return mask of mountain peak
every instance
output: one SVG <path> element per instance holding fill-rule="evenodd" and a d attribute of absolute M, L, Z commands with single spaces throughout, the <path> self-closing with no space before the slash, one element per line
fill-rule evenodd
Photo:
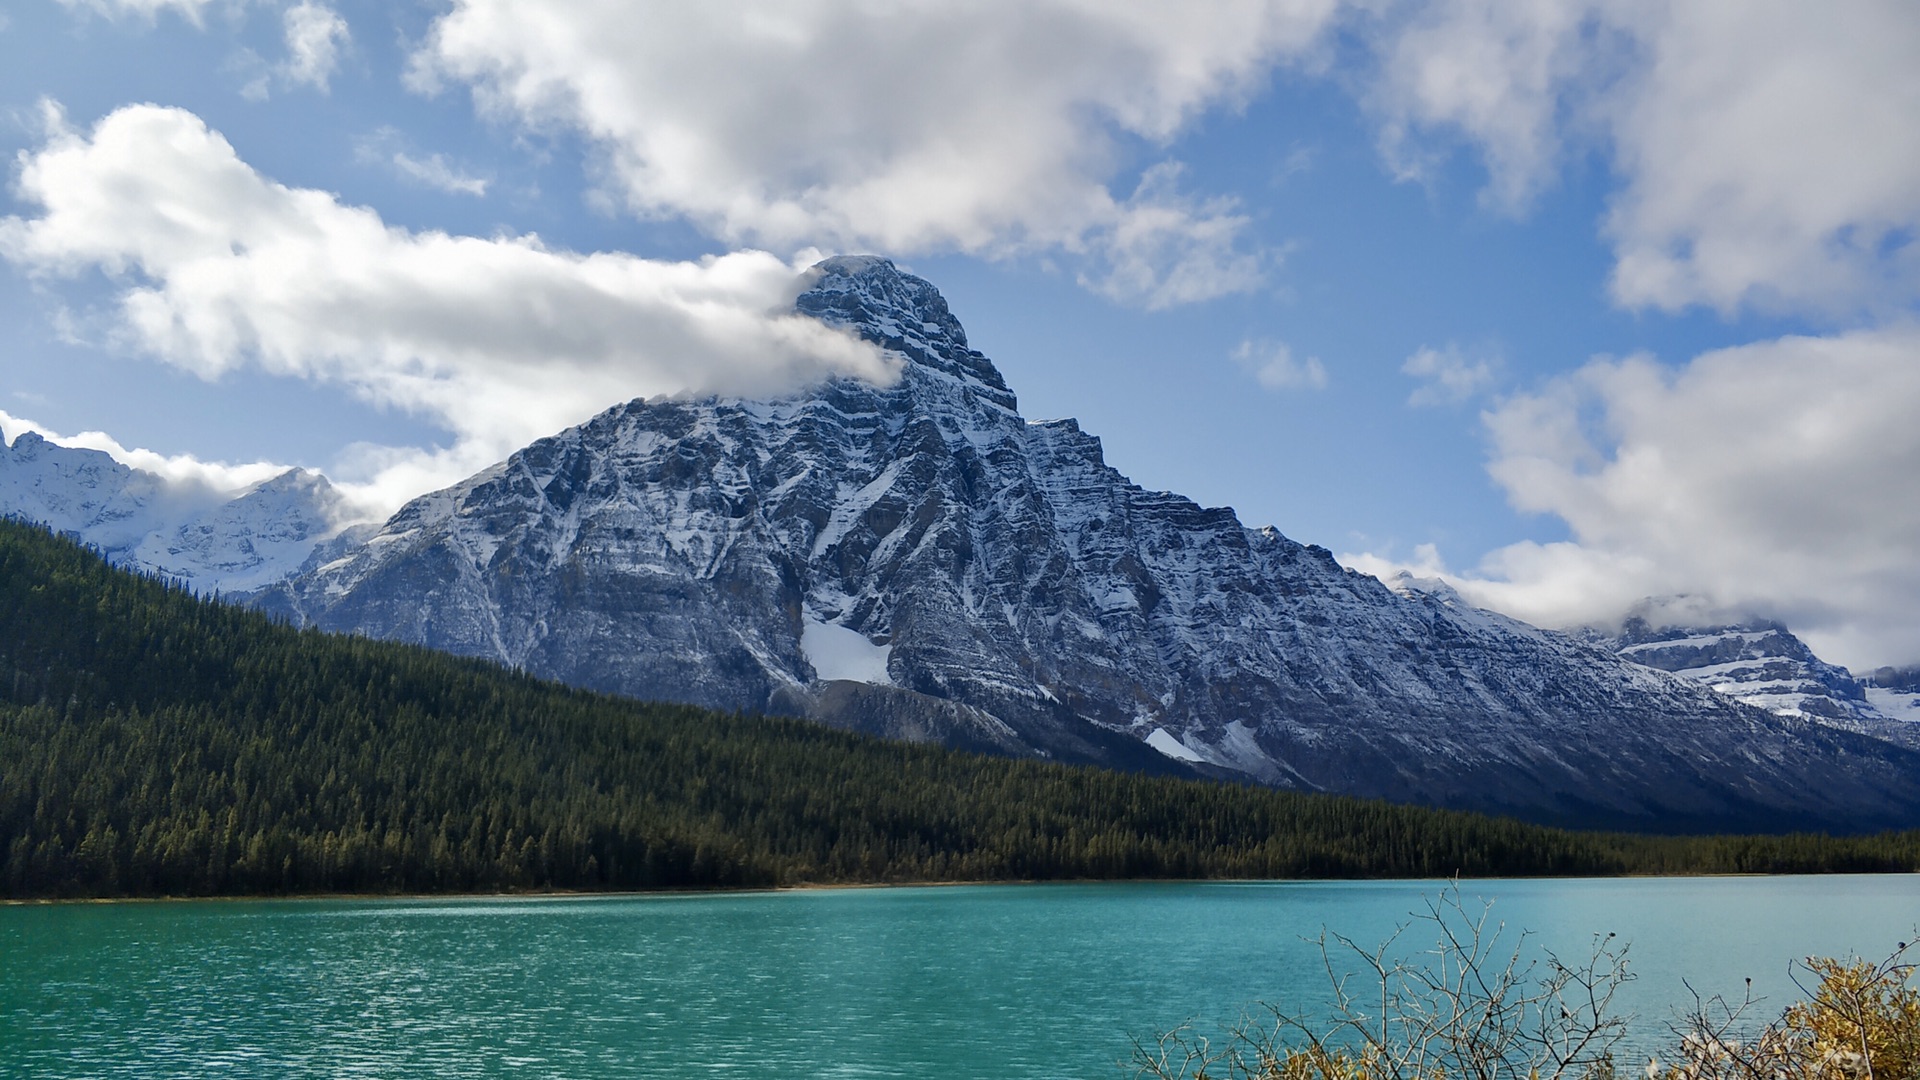
<path fill-rule="evenodd" d="M 257 493 L 299 493 L 318 494 L 330 498 L 338 498 L 330 479 L 317 470 L 295 467 L 289 468 L 265 480 L 257 482 L 241 493 L 241 497 Z"/>
<path fill-rule="evenodd" d="M 965 352 L 968 348 L 965 332 L 936 287 L 925 279 L 900 271 L 891 260 L 872 255 L 841 255 L 822 260 L 810 268 L 811 286 L 797 299 L 796 308 L 823 320 L 882 331 L 900 330 L 946 342 Z"/>
<path fill-rule="evenodd" d="M 20 433 L 14 440 L 11 447 L 12 451 L 24 460 L 30 460 L 37 457 L 40 451 L 51 444 L 36 432 L 29 430 Z M 4 438 L 0 435 L 0 448 L 5 448 Z"/>
<path fill-rule="evenodd" d="M 900 354 L 910 362 L 980 385 L 1001 407 L 1015 409 L 1014 395 L 990 360 L 971 348 L 964 329 L 937 288 L 927 280 L 900 270 L 890 259 L 869 255 L 839 255 L 817 262 L 808 272 L 811 282 L 795 301 L 795 309 L 831 325 L 852 330 L 870 342 Z"/>

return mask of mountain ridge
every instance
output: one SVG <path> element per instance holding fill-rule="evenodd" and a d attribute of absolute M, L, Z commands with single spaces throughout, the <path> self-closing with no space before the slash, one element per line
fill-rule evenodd
<path fill-rule="evenodd" d="M 1685 597 L 1650 598 L 1635 605 L 1616 626 L 1590 626 L 1574 632 L 1579 639 L 1639 663 L 1692 678 L 1733 699 L 1785 716 L 1804 717 L 1841 729 L 1859 732 L 1920 749 L 1920 695 L 1911 687 L 1875 685 L 1872 677 L 1862 681 L 1845 668 L 1824 661 L 1783 623 L 1765 618 L 1734 619 L 1690 617 Z"/>
<path fill-rule="evenodd" d="M 1399 593 L 1270 528 L 1245 528 L 1229 510 L 1138 487 L 1105 463 L 1099 441 L 1072 421 L 1027 422 L 993 363 L 973 348 L 935 287 L 871 256 L 825 260 L 794 307 L 897 353 L 906 363 L 890 387 L 840 378 L 780 399 L 655 399 L 622 403 L 451 488 L 416 500 L 353 550 L 257 594 L 262 607 L 301 622 L 489 657 L 584 687 L 730 709 L 785 711 L 880 733 L 1130 768 L 1203 771 L 1279 785 L 1505 813 L 1560 823 L 1675 829 L 1751 825 L 1855 828 L 1920 820 L 1911 782 L 1919 759 L 1881 741 L 1747 708 L 1694 683 L 1430 593 Z M 832 640 L 865 657 L 867 680 L 825 679 L 808 643 Z"/>

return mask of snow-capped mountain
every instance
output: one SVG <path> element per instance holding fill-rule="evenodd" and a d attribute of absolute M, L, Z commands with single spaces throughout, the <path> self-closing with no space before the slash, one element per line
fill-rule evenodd
<path fill-rule="evenodd" d="M 204 592 L 245 593 L 286 578 L 301 566 L 318 544 L 340 532 L 344 500 L 323 475 L 294 469 L 235 493 L 168 481 L 158 475 L 122 464 L 101 451 L 55 445 L 34 432 L 23 432 L 10 446 L 0 445 L 0 513 L 37 522 L 96 547 L 117 564 L 185 582 Z"/>
<path fill-rule="evenodd" d="M 1779 715 L 1803 718 L 1920 747 L 1920 701 L 1911 690 L 1868 686 L 1843 667 L 1823 661 L 1804 642 L 1775 620 L 1753 619 L 1697 625 L 1699 621 L 1675 616 L 1686 605 L 1651 599 L 1635 606 L 1618 628 L 1589 628 L 1578 635 L 1582 640 L 1640 664 L 1692 678 L 1729 697 Z"/>
<path fill-rule="evenodd" d="M 1872 738 L 1737 704 L 1701 685 L 1418 588 L 1395 589 L 1337 565 L 1329 553 L 1172 494 L 1144 491 L 1104 463 L 1100 442 L 1071 420 L 1028 422 L 992 362 L 973 349 L 935 287 L 877 258 L 826 260 L 796 307 L 895 351 L 908 361 L 891 387 L 841 379 L 780 400 L 648 400 L 619 405 L 451 488 L 414 500 L 365 541 L 254 597 L 261 606 L 312 624 L 488 657 L 585 687 L 725 708 L 796 713 L 868 731 L 1012 753 L 1246 778 L 1287 786 L 1518 814 L 1540 820 L 1662 828 L 1871 827 L 1920 824 L 1920 755 Z"/>

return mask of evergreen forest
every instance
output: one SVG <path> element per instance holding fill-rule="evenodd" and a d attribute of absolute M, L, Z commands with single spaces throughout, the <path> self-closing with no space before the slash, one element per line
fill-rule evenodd
<path fill-rule="evenodd" d="M 29 524 L 0 520 L 0 897 L 24 898 L 699 888 L 933 881 L 1867 871 L 1920 870 L 1920 830 L 1875 836 L 1658 837 L 1559 830 L 1477 815 L 1207 781 L 1147 777 L 882 741 L 798 721 L 716 713 L 579 692 L 484 663 L 402 645 L 303 630 L 107 565 L 98 554 Z"/>

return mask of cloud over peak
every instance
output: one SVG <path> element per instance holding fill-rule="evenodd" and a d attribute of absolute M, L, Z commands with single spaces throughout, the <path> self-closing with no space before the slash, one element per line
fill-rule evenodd
<path fill-rule="evenodd" d="M 247 165 L 223 137 L 183 110 L 144 105 L 119 109 L 82 134 L 54 116 L 46 144 L 23 157 L 18 193 L 39 215 L 0 219 L 0 256 L 49 279 L 98 268 L 114 279 L 119 304 L 109 332 L 123 346 L 213 379 L 238 367 L 346 385 L 371 402 L 424 415 L 454 434 L 456 442 L 423 474 L 417 452 L 384 463 L 397 486 L 456 479 L 531 441 L 629 397 L 678 392 L 771 393 L 837 374 L 889 381 L 898 363 L 869 345 L 791 311 L 805 268 L 752 250 L 690 262 L 653 261 L 619 253 L 579 254 L 547 248 L 535 235 L 486 239 L 400 229 L 325 192 L 276 184 Z"/>

